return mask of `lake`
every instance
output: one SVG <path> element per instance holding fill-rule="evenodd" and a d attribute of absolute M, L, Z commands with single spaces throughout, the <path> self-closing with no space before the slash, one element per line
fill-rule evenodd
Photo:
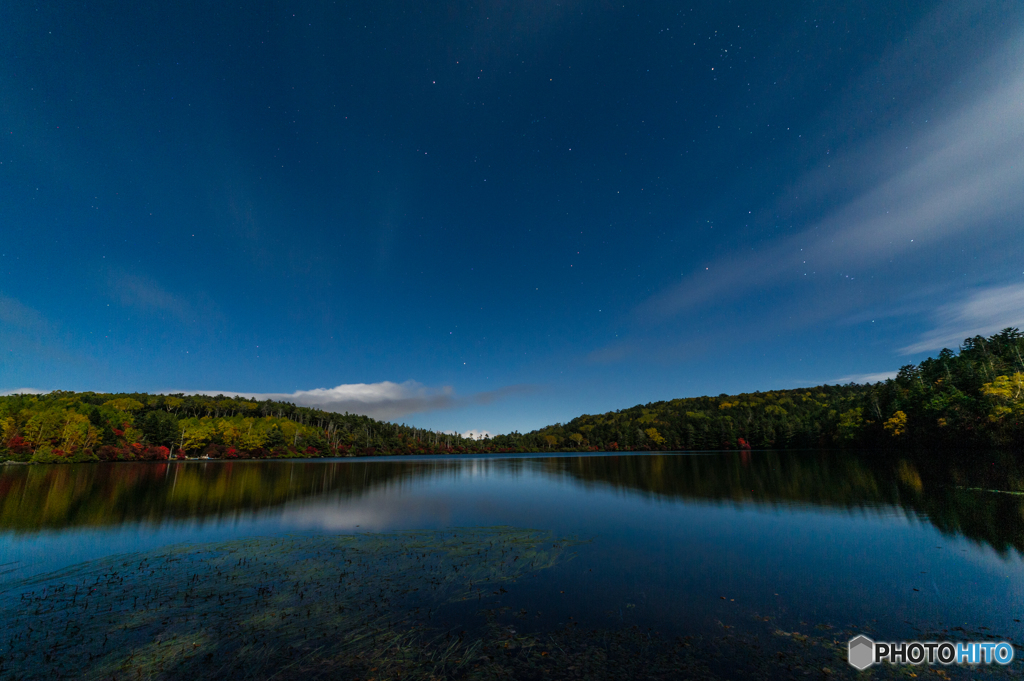
<path fill-rule="evenodd" d="M 861 632 L 877 640 L 1024 640 L 1024 468 L 1005 453 L 904 458 L 890 454 L 771 452 L 726 453 L 180 462 L 0 467 L 0 678 L 267 678 L 491 678 L 862 678 L 845 663 L 846 640 Z M 1018 675 L 1020 653 L 1010 667 L 936 668 L 940 676 Z M 865 674 L 905 678 L 906 668 L 875 668 Z"/>

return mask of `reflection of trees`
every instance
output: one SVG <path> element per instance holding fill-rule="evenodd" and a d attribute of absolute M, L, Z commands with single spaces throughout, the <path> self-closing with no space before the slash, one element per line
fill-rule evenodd
<path fill-rule="evenodd" d="M 382 463 L 339 463 L 275 461 L 271 462 L 151 463 L 127 463 L 68 466 L 27 466 L 7 467 L 0 472 L 0 528 L 24 531 L 75 526 L 104 526 L 136 521 L 159 523 L 169 519 L 216 517 L 244 512 L 257 512 L 291 501 L 325 493 L 361 494 L 382 484 L 416 475 L 416 467 Z"/>
<path fill-rule="evenodd" d="M 491 470 L 495 465 L 506 471 L 522 471 L 524 460 L 456 460 L 408 461 L 245 461 L 110 463 L 67 466 L 0 466 L 0 530 L 31 531 L 78 526 L 101 526 L 140 521 L 158 524 L 166 520 L 215 518 L 243 513 L 253 513 L 279 506 L 287 502 L 330 494 L 361 498 L 386 485 L 395 485 L 428 478 L 449 478 Z"/>
<path fill-rule="evenodd" d="M 19 466 L 0 469 L 0 529 L 23 531 L 79 526 L 103 526 L 138 521 L 157 523 L 171 519 L 214 518 L 271 509 L 288 502 L 329 494 L 358 498 L 387 486 L 494 472 L 515 475 L 528 471 L 558 476 L 567 475 L 586 484 L 607 485 L 627 492 L 681 499 L 787 505 L 799 504 L 848 510 L 899 509 L 927 520 L 947 535 L 962 535 L 1004 552 L 1012 548 L 1024 555 L 1024 495 L 977 491 L 994 489 L 1024 492 L 1024 468 L 1007 455 L 992 454 L 981 460 L 931 458 L 926 460 L 898 460 L 845 453 L 768 451 L 696 455 L 644 455 L 424 461 L 311 462 L 306 461 L 104 464 L 72 466 Z"/>
<path fill-rule="evenodd" d="M 979 457 L 904 459 L 895 462 L 887 457 L 858 456 L 846 452 L 732 452 L 712 455 L 670 455 L 552 458 L 543 460 L 543 468 L 551 474 L 565 474 L 588 483 L 664 497 L 786 505 L 802 504 L 848 510 L 897 508 L 929 522 L 946 535 L 962 535 L 1004 553 L 1012 548 L 1024 556 L 1024 468 L 1009 455 L 994 453 Z"/>

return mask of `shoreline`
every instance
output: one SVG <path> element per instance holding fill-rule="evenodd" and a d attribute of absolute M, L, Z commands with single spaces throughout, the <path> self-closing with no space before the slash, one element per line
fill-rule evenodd
<path fill-rule="evenodd" d="M 0 461 L 0 465 L 56 465 L 122 463 L 184 463 L 286 461 L 309 462 L 344 461 L 350 460 L 394 462 L 401 461 L 428 461 L 474 459 L 575 457 L 605 457 L 659 455 L 715 455 L 733 453 L 776 452 L 827 452 L 844 451 L 860 453 L 882 453 L 891 451 L 882 449 L 875 450 L 792 448 L 775 449 L 731 450 L 714 449 L 710 450 L 632 450 L 622 451 L 562 450 L 547 452 L 458 452 L 431 454 L 394 454 L 390 453 L 329 456 L 240 457 L 235 458 L 197 457 L 158 459 L 66 461 L 18 461 L 10 460 Z"/>

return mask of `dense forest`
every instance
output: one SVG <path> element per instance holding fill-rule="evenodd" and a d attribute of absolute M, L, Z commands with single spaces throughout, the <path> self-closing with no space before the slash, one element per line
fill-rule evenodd
<path fill-rule="evenodd" d="M 45 463 L 99 461 L 162 460 L 192 458 L 284 458 L 394 454 L 466 453 L 474 442 L 460 436 L 378 421 L 365 416 L 327 412 L 280 402 L 218 396 L 80 393 L 56 391 L 42 395 L 15 395 L 0 397 L 0 459 Z"/>
<path fill-rule="evenodd" d="M 323 457 L 386 454 L 426 454 L 576 451 L 650 451 L 815 448 L 900 449 L 990 447 L 1020 449 L 1024 443 L 1024 336 L 1016 329 L 1007 329 L 988 338 L 978 336 L 965 340 L 958 353 L 947 349 L 917 365 L 905 365 L 894 379 L 872 384 L 851 384 L 711 397 L 685 398 L 647 404 L 598 415 L 586 415 L 525 434 L 515 432 L 480 441 L 349 414 L 340 414 L 273 401 L 206 396 L 53 392 L 45 395 L 15 395 L 0 397 L 0 460 L 41 462 L 157 460 L 200 457 L 215 458 Z"/>

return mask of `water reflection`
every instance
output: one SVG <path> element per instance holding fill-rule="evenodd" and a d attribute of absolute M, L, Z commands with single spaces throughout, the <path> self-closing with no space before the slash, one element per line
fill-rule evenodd
<path fill-rule="evenodd" d="M 139 463 L 60 466 L 9 466 L 0 470 L 0 529 L 23 533 L 73 527 L 105 527 L 137 522 L 157 524 L 188 519 L 203 520 L 257 514 L 298 501 L 312 502 L 324 497 L 355 499 L 414 485 L 499 474 L 513 478 L 525 474 L 568 480 L 576 484 L 614 489 L 626 494 L 673 500 L 692 500 L 759 505 L 905 513 L 926 520 L 947 535 L 961 535 L 1004 554 L 1012 550 L 1024 555 L 1024 472 L 1012 457 L 993 453 L 986 456 L 904 459 L 846 453 L 790 452 L 745 452 L 707 455 L 656 455 L 486 459 Z"/>

